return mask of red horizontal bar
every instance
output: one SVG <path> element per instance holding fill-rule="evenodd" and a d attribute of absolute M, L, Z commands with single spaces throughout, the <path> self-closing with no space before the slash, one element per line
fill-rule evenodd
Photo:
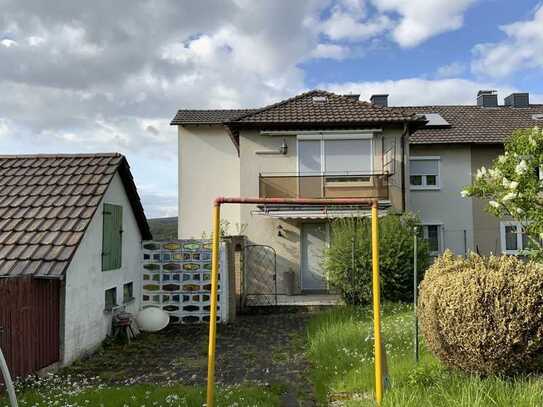
<path fill-rule="evenodd" d="M 215 205 L 228 204 L 278 204 L 309 205 L 373 205 L 378 205 L 378 199 L 370 198 L 339 198 L 335 199 L 329 198 L 277 198 L 237 197 L 217 197 L 214 202 Z"/>

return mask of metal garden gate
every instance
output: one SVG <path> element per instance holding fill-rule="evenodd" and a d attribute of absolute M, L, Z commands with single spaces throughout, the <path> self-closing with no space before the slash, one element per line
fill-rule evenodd
<path fill-rule="evenodd" d="M 243 306 L 254 306 L 277 305 L 277 298 L 278 294 L 277 285 L 277 280 L 276 253 L 273 247 L 265 245 L 245 245 L 244 252 L 243 301 Z"/>

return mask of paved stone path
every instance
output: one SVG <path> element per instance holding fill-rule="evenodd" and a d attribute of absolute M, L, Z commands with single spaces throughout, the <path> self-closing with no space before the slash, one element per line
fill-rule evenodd
<path fill-rule="evenodd" d="M 218 334 L 216 376 L 217 383 L 228 385 L 252 383 L 262 385 L 277 386 L 283 393 L 283 406 L 314 406 L 313 389 L 307 377 L 309 365 L 304 355 L 306 336 L 306 325 L 311 315 L 307 313 L 280 314 L 241 316 L 234 323 L 219 327 Z M 118 344 L 110 344 L 101 351 L 89 358 L 74 365 L 69 371 L 77 374 L 98 375 L 108 383 L 151 383 L 166 384 L 170 383 L 197 384 L 205 384 L 207 372 L 207 343 L 208 327 L 204 325 L 177 325 L 155 334 L 144 334 L 129 346 Z"/>

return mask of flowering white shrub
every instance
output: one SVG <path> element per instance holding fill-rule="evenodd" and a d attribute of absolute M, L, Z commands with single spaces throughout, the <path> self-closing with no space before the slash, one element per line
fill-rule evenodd
<path fill-rule="evenodd" d="M 543 231 L 543 131 L 536 126 L 532 129 L 525 129 L 517 130 L 505 144 L 505 152 L 494 161 L 492 167 L 488 169 L 483 167 L 477 170 L 474 183 L 460 192 L 463 197 L 478 197 L 488 201 L 488 211 L 499 217 L 509 216 L 522 224 L 524 233 L 528 236 L 531 248 L 526 254 L 536 258 L 543 258 L 543 247 L 542 243 Z"/>

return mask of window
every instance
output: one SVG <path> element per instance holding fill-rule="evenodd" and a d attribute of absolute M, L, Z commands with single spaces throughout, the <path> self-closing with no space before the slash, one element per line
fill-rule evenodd
<path fill-rule="evenodd" d="M 116 287 L 115 287 L 105 290 L 105 311 L 109 312 L 113 310 L 117 305 L 117 291 Z"/>
<path fill-rule="evenodd" d="M 103 207 L 103 232 L 102 255 L 102 271 L 114 270 L 120 268 L 122 263 L 122 235 L 123 215 L 122 206 L 105 203 Z"/>
<path fill-rule="evenodd" d="M 133 282 L 129 282 L 129 283 L 124 284 L 123 289 L 123 303 L 125 304 L 130 302 L 134 300 L 133 291 Z"/>
<path fill-rule="evenodd" d="M 421 238 L 427 241 L 429 249 L 429 254 L 432 256 L 438 256 L 442 251 L 442 226 L 437 224 L 427 224 L 420 226 L 419 234 Z"/>
<path fill-rule="evenodd" d="M 410 157 L 410 183 L 411 189 L 427 190 L 432 189 L 439 189 L 440 185 L 440 157 Z"/>
<path fill-rule="evenodd" d="M 522 225 L 520 222 L 510 221 L 502 221 L 500 224 L 500 232 L 502 252 L 511 255 L 519 255 L 523 251 L 532 249 L 534 244 L 528 237 L 526 233 L 524 233 Z"/>
<path fill-rule="evenodd" d="M 340 175 L 353 174 L 357 175 L 364 174 L 370 175 L 373 171 L 372 140 L 371 135 L 353 135 L 298 136 L 298 157 L 299 161 L 298 166 L 300 175 Z"/>

